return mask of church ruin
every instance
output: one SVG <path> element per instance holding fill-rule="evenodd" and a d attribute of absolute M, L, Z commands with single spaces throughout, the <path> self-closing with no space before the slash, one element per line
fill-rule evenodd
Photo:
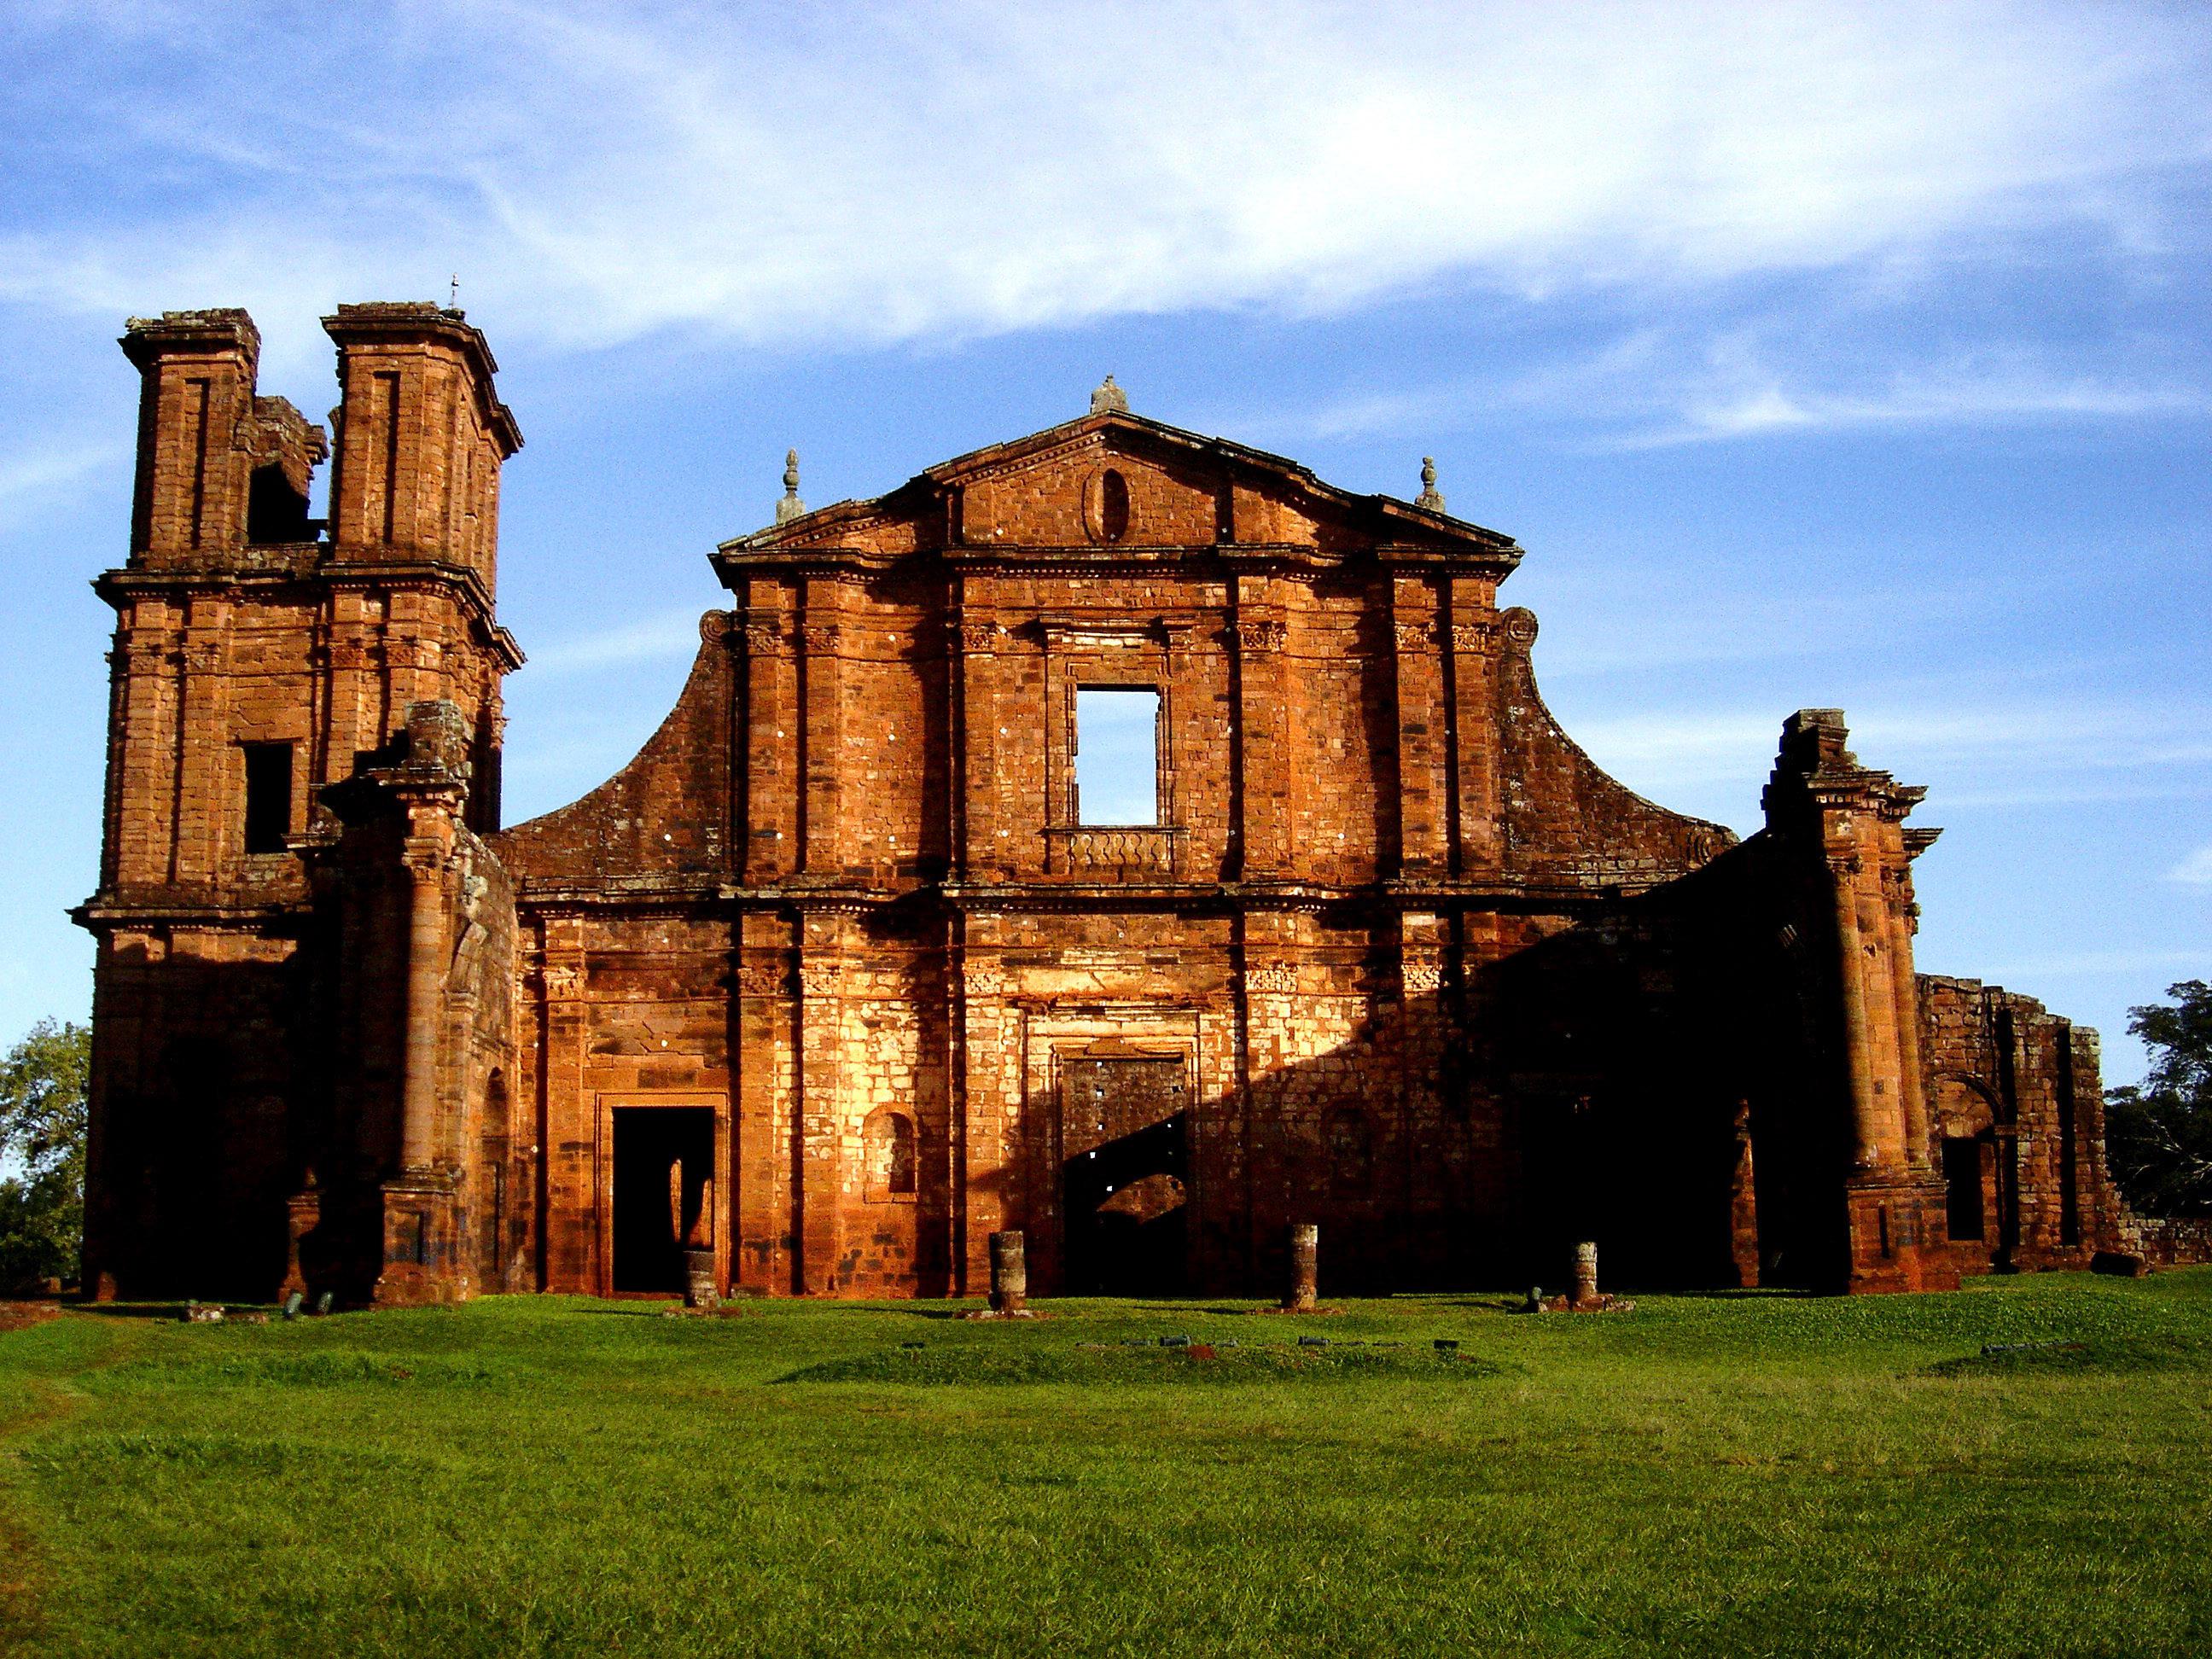
<path fill-rule="evenodd" d="M 975 1296 L 994 1231 L 1021 1229 L 1037 1294 L 1256 1293 L 1279 1284 L 1290 1227 L 1317 1223 L 1329 1292 L 1559 1282 L 1575 1240 L 1598 1241 L 1609 1280 L 1636 1285 L 1937 1289 L 1992 1267 L 2074 1264 L 2142 1241 L 2106 1174 L 2095 1035 L 1994 987 L 1915 974 L 1912 862 L 1936 837 L 1911 821 L 1923 793 L 1858 761 L 1838 711 L 1802 709 L 1783 723 L 1759 832 L 1747 838 L 1650 804 L 1603 775 L 1551 720 L 1531 677 L 1535 617 L 1498 601 L 1523 550 L 1443 507 L 1339 490 L 1291 461 L 1133 415 L 1110 381 L 1081 418 L 933 466 L 876 500 L 782 510 L 709 556 L 730 603 L 702 617 L 697 659 L 674 710 L 628 767 L 577 803 L 514 828 L 501 822 L 501 683 L 524 659 L 495 611 L 499 475 L 522 443 L 483 337 L 456 309 L 372 303 L 330 316 L 341 396 L 327 434 L 255 386 L 258 335 L 239 310 L 133 319 L 121 343 L 144 382 L 130 556 L 95 585 L 116 614 L 104 846 L 98 891 L 76 915 L 98 939 L 86 1279 L 103 1294 L 268 1297 L 282 1285 L 385 1304 L 520 1291 L 665 1293 L 681 1288 L 684 1249 L 712 1249 L 717 1288 L 734 1295 Z M 1137 711 L 1115 728 L 1152 757 L 1150 792 L 1103 805 L 1078 787 L 1096 720 Z M 328 522 L 307 516 L 312 471 L 330 461 Z"/>

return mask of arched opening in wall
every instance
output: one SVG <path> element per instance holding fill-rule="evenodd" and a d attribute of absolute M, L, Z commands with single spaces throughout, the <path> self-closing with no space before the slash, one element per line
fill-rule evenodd
<path fill-rule="evenodd" d="M 1188 1201 L 1187 1073 L 1182 1056 L 1149 1054 L 1110 1037 L 1062 1060 L 1060 1088 L 1064 1246 L 1064 1293 L 1140 1297 L 1180 1295 L 1188 1282 Z"/>
<path fill-rule="evenodd" d="M 917 1194 L 916 1132 L 912 1118 L 891 1108 L 878 1108 L 864 1123 L 865 1192 L 868 1202 L 913 1201 Z"/>
<path fill-rule="evenodd" d="M 685 1284 L 684 1252 L 714 1246 L 712 1171 L 714 1145 L 714 1111 L 708 1107 L 650 1106 L 613 1109 L 611 1282 L 617 1292 L 682 1292 Z"/>
<path fill-rule="evenodd" d="M 1998 1118 L 1997 1097 L 1980 1080 L 1959 1073 L 1946 1073 L 1935 1079 L 1930 1103 L 1946 1197 L 1946 1238 L 1951 1243 L 1993 1247 L 1991 1223 L 2002 1204 L 1996 1127 Z"/>
<path fill-rule="evenodd" d="M 1371 1130 L 1366 1113 L 1355 1107 L 1332 1108 L 1324 1117 L 1323 1137 L 1328 1194 L 1334 1199 L 1364 1200 L 1372 1195 L 1374 1185 L 1374 1158 Z"/>

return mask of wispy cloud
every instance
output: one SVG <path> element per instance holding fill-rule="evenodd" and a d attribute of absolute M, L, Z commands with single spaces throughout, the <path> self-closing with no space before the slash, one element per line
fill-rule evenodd
<path fill-rule="evenodd" d="M 2212 388 L 2177 380 L 2165 362 L 2132 374 L 2123 365 L 2086 373 L 2019 341 L 1898 364 L 1879 337 L 1897 324 L 1863 292 L 1853 293 L 1847 316 L 1808 319 L 1802 309 L 1712 331 L 1632 326 L 1595 350 L 1513 375 L 1472 376 L 1422 386 L 1353 390 L 1297 411 L 1259 411 L 1241 428 L 1333 440 L 1442 423 L 1451 428 L 1534 418 L 1599 429 L 1580 446 L 1598 451 L 1632 451 L 1847 430 L 2212 416 Z M 2166 355 L 2147 342 L 2145 357 Z"/>
<path fill-rule="evenodd" d="M 2212 889 L 2212 844 L 2195 850 L 2167 872 L 2167 880 L 2185 886 Z"/>
<path fill-rule="evenodd" d="M 2023 956 L 1990 966 L 1984 976 L 1993 980 L 2039 976 L 2052 978 L 2103 976 L 2133 976 L 2150 973 L 2212 973 L 2212 942 L 2201 950 L 2110 950 Z"/>
<path fill-rule="evenodd" d="M 2203 729 L 2212 710 L 2178 711 L 2171 725 L 2124 702 L 2098 705 L 2017 698 L 2001 702 L 1976 702 L 1955 687 L 1955 702 L 1874 704 L 1850 712 L 1852 746 L 1869 765 L 1893 770 L 1909 781 L 1939 783 L 1942 802 L 1955 805 L 2082 803 L 2116 798 L 2173 799 L 2206 793 L 2212 743 L 2166 732 Z M 1597 758 L 1642 790 L 1695 790 L 1727 783 L 1755 784 L 1771 763 L 1781 724 L 1773 712 L 1706 708 L 1582 720 L 1575 735 Z M 2200 857 L 2212 884 L 2212 848 Z"/>
<path fill-rule="evenodd" d="M 114 443 L 64 443 L 55 446 L 32 447 L 0 457 L 0 532 L 10 531 L 60 492 L 101 468 L 111 465 L 124 452 Z"/>
<path fill-rule="evenodd" d="M 648 661 L 690 658 L 700 644 L 700 615 L 696 611 L 666 611 L 654 617 L 599 631 L 554 641 L 531 652 L 529 665 L 543 676 L 557 677 Z"/>
<path fill-rule="evenodd" d="M 1850 428 L 2207 414 L 2212 411 L 2212 393 L 2181 385 L 2115 383 L 2091 378 L 2064 377 L 2032 368 L 1992 372 L 1971 365 L 1952 364 L 1890 375 L 1881 385 L 1864 391 L 1824 390 L 1790 385 L 1779 374 L 1735 375 L 1733 386 L 1685 388 L 1674 419 L 1666 424 L 1613 439 L 1613 447 L 1633 448 Z"/>
<path fill-rule="evenodd" d="M 2212 125 L 2201 91 L 2212 34 L 2201 14 L 1999 3 L 1692 8 L 1626 0 L 1601 6 L 961 4 L 831 10 L 513 3 L 303 14 L 272 4 L 209 37 L 168 7 L 51 8 L 19 15 L 14 32 L 54 70 L 42 96 L 89 110 L 77 124 L 22 123 L 14 162 L 61 188 L 75 166 L 147 159 L 190 185 L 29 226 L 0 241 L 0 297 L 104 314 L 155 305 L 241 301 L 266 307 L 272 349 L 311 340 L 303 319 L 340 295 L 437 293 L 451 268 L 509 338 L 596 345 L 670 325 L 702 325 L 749 341 L 895 340 L 1012 330 L 1200 306 L 1325 311 L 1442 280 L 1524 296 L 1936 258 L 1992 237 L 2067 228 L 2126 255 L 2172 234 L 2173 170 L 2202 163 Z M 1931 417 L 1940 391 L 1836 400 L 1781 386 L 1716 401 L 1693 431 L 1744 432 L 1824 421 Z M 148 43 L 159 78 L 105 84 Z M 2092 404 L 2126 392 L 2087 386 L 2061 394 Z"/>

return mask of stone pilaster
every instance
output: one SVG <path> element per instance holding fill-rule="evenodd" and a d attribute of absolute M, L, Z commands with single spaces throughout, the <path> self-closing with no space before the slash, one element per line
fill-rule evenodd
<path fill-rule="evenodd" d="M 1394 647 L 1400 842 L 1398 866 L 1401 876 L 1437 876 L 1446 870 L 1447 794 L 1444 773 L 1443 679 L 1438 655 L 1437 596 L 1426 580 L 1401 576 L 1393 580 L 1390 619 Z"/>
<path fill-rule="evenodd" d="M 843 1012 L 850 916 L 841 911 L 810 911 L 803 916 L 799 961 L 799 1281 L 809 1294 L 835 1294 L 842 1284 L 845 1249 L 843 1222 L 847 1127 L 845 1121 Z"/>

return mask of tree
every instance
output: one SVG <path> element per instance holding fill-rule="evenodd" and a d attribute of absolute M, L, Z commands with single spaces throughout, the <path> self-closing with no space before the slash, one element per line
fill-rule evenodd
<path fill-rule="evenodd" d="M 2192 979 L 2167 988 L 2175 1006 L 2149 1005 L 2130 1009 L 2130 1030 L 2151 1046 L 2155 1057 L 2142 1086 L 2114 1088 L 2107 1093 L 2106 1147 L 2112 1173 L 2131 1207 L 2147 1215 L 2212 1215 L 2212 984 Z"/>
<path fill-rule="evenodd" d="M 90 1035 L 88 1027 L 47 1020 L 36 1024 L 0 1063 L 0 1169 L 11 1172 L 0 1178 L 0 1291 L 34 1285 L 47 1278 L 75 1278 L 82 1240 Z"/>

